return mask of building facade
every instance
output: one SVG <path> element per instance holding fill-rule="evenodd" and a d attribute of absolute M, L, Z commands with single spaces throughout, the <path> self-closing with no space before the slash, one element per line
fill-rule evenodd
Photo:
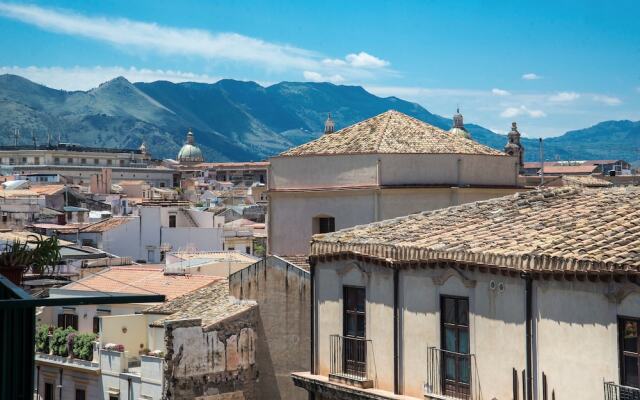
<path fill-rule="evenodd" d="M 633 227 L 640 210 L 637 190 L 611 189 L 581 189 L 564 187 L 527 193 L 398 218 L 314 237 L 311 254 L 313 299 L 312 371 L 292 374 L 294 383 L 314 394 L 316 399 L 444 399 L 619 399 L 640 396 L 637 351 L 639 343 L 640 291 L 636 282 L 640 260 L 635 251 L 639 243 Z"/>
<path fill-rule="evenodd" d="M 480 144 L 463 136 L 445 131 L 395 111 L 389 111 L 336 132 L 325 134 L 319 139 L 289 150 L 271 159 L 271 176 L 269 181 L 268 248 L 269 254 L 288 255 L 308 254 L 312 234 L 327 232 L 426 210 L 430 210 L 510 194 L 522 189 L 518 181 L 518 159 Z"/>

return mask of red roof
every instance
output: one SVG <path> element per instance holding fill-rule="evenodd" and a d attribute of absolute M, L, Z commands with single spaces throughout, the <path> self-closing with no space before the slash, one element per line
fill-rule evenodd
<path fill-rule="evenodd" d="M 112 267 L 67 285 L 62 289 L 85 291 L 115 292 L 120 293 L 151 294 L 165 294 L 167 301 L 200 288 L 222 279 L 222 277 L 201 275 L 165 275 L 162 268 L 138 266 L 124 267 Z"/>

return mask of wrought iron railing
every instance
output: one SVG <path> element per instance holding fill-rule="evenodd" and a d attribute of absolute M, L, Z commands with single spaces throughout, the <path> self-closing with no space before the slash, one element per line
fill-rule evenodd
<path fill-rule="evenodd" d="M 434 395 L 440 397 L 455 399 L 479 399 L 479 383 L 476 377 L 476 367 L 474 354 L 461 353 L 449 351 L 434 347 L 427 348 L 427 377 L 424 387 L 425 395 Z"/>
<path fill-rule="evenodd" d="M 604 400 L 640 400 L 640 389 L 638 388 L 616 384 L 612 382 L 604 382 Z"/>
<path fill-rule="evenodd" d="M 333 375 L 360 381 L 366 381 L 371 380 L 368 368 L 368 348 L 371 349 L 371 340 L 358 338 L 354 338 L 337 335 L 330 335 L 330 374 Z"/>

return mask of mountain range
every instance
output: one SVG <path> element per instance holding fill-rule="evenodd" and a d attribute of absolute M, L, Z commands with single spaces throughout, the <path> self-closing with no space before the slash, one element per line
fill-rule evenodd
<path fill-rule="evenodd" d="M 175 158 L 190 128 L 207 161 L 243 161 L 264 159 L 288 148 L 311 140 L 322 133 L 325 119 L 330 111 L 338 129 L 391 109 L 399 111 L 444 129 L 452 127 L 451 119 L 434 114 L 418 104 L 393 97 L 381 98 L 370 93 L 361 87 L 307 82 L 283 82 L 266 87 L 256 83 L 226 79 L 211 84 L 187 82 L 179 83 L 160 81 L 149 83 L 132 83 L 120 76 L 87 91 L 65 91 L 48 88 L 18 76 L 0 74 L 0 144 L 14 144 L 14 129 L 20 129 L 19 144 L 31 144 L 33 133 L 39 143 L 48 141 L 47 132 L 52 133 L 52 140 L 104 147 L 137 148 L 144 141 L 154 158 Z M 640 137 L 640 122 L 626 121 L 606 121 L 585 129 L 571 131 L 559 136 L 545 139 L 545 160 L 561 159 L 566 160 L 621 158 L 632 161 L 639 159 Z M 506 137 L 474 124 L 465 125 L 477 142 L 502 150 L 506 142 Z M 526 160 L 539 160 L 538 139 L 523 138 Z"/>

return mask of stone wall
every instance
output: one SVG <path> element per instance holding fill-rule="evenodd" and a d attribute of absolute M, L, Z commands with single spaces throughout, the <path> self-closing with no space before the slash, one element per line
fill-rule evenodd
<path fill-rule="evenodd" d="M 163 399 L 205 399 L 209 400 L 238 399 L 250 400 L 258 398 L 256 392 L 256 382 L 259 376 L 256 361 L 257 331 L 257 306 L 247 309 L 208 326 L 203 326 L 200 319 L 172 321 L 167 322 L 165 329 L 166 361 L 164 372 L 165 387 L 164 387 Z"/>
<path fill-rule="evenodd" d="M 260 379 L 257 385 L 258 399 L 281 400 L 307 399 L 307 392 L 294 386 L 290 376 L 290 372 L 308 371 L 310 367 L 310 273 L 275 256 L 271 256 L 229 276 L 230 295 L 242 300 L 255 300 L 258 304 L 258 343 L 256 353 L 257 363 L 260 367 Z"/>

